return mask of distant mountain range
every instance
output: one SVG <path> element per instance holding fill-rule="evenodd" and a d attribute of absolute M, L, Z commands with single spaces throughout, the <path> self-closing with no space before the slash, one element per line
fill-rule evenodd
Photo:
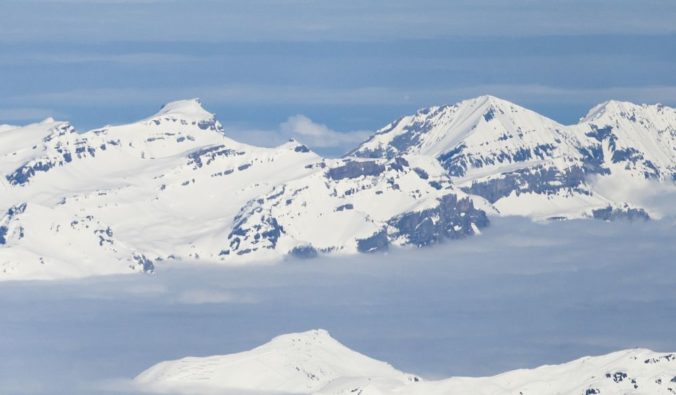
<path fill-rule="evenodd" d="M 426 381 L 417 376 L 401 372 L 386 363 L 372 359 L 349 349 L 332 338 L 325 330 L 314 330 L 307 332 L 283 335 L 253 350 L 227 355 L 184 359 L 162 362 L 148 369 L 135 378 L 135 384 L 142 389 L 154 392 L 178 394 L 254 393 L 346 395 L 382 395 L 391 394 L 414 395 L 455 394 L 493 395 L 618 394 L 676 394 L 676 354 L 658 353 L 644 349 L 630 349 L 601 356 L 581 358 L 561 365 L 547 365 L 532 369 L 515 370 L 490 377 L 454 377 L 443 380 Z"/>
<path fill-rule="evenodd" d="M 575 218 L 650 219 L 673 213 L 651 201 L 664 190 L 676 188 L 676 109 L 660 105 L 641 105 L 611 101 L 596 106 L 577 125 L 565 126 L 518 105 L 488 95 L 453 105 L 424 109 L 391 123 L 341 159 L 321 158 L 300 142 L 292 141 L 274 149 L 245 145 L 228 138 L 220 123 L 194 99 L 169 103 L 153 116 L 131 124 L 78 132 L 71 124 L 50 119 L 22 127 L 0 125 L 0 269 L 0 279 L 47 279 L 152 270 L 158 261 L 185 260 L 238 263 L 296 257 L 381 251 L 393 246 L 422 246 L 478 234 L 494 215 L 523 215 L 539 220 Z"/>

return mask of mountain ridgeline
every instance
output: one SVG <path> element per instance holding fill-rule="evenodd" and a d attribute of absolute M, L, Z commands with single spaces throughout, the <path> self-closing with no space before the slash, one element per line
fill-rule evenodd
<path fill-rule="evenodd" d="M 414 115 L 404 117 L 382 129 L 349 154 L 364 158 L 389 158 L 405 155 L 424 155 L 434 157 L 445 170 L 454 184 L 466 193 L 486 199 L 500 213 L 532 216 L 537 218 L 594 216 L 594 209 L 601 209 L 598 215 L 607 220 L 606 209 L 623 211 L 648 218 L 648 213 L 643 207 L 631 207 L 631 196 L 618 199 L 594 188 L 594 181 L 603 178 L 641 189 L 659 183 L 672 185 L 676 178 L 676 110 L 660 105 L 651 106 L 611 101 L 596 106 L 577 125 L 565 126 L 532 111 L 492 96 L 483 96 L 453 105 L 420 110 Z"/>
<path fill-rule="evenodd" d="M 394 246 L 424 246 L 478 234 L 494 215 L 524 215 L 538 220 L 571 218 L 626 219 L 650 219 L 672 214 L 649 199 L 676 183 L 676 110 L 662 105 L 639 105 L 611 101 L 595 107 L 577 125 L 565 126 L 534 112 L 495 97 L 483 96 L 453 105 L 420 110 L 385 127 L 341 159 L 322 158 L 300 142 L 292 141 L 275 148 L 256 147 L 231 140 L 213 115 L 195 99 L 168 103 L 156 114 L 139 122 L 79 132 L 71 124 L 51 119 L 21 127 L 0 124 L 0 279 L 57 278 L 152 270 L 159 261 L 184 260 L 237 263 L 279 259 L 289 256 L 304 258 L 325 254 L 341 255 L 382 251 Z"/>

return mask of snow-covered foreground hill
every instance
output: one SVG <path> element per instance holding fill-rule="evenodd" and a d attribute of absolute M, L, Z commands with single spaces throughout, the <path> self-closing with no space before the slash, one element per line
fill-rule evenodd
<path fill-rule="evenodd" d="M 140 388 L 155 392 L 203 394 L 243 391 L 253 391 L 267 393 L 320 394 L 359 394 L 363 395 L 398 394 L 422 395 L 441 394 L 521 394 L 525 395 L 568 394 L 676 394 L 676 354 L 658 353 L 645 349 L 624 350 L 601 356 L 581 358 L 561 365 L 547 365 L 532 369 L 516 370 L 490 377 L 456 377 L 435 381 L 423 381 L 417 376 L 401 372 L 387 364 L 367 357 L 351 350 L 336 341 L 325 330 L 313 330 L 307 332 L 283 335 L 253 350 L 230 355 L 183 359 L 159 363 L 137 376 L 135 382 Z"/>
<path fill-rule="evenodd" d="M 315 393 L 341 382 L 368 378 L 387 382 L 391 381 L 396 385 L 419 381 L 419 378 L 398 371 L 388 364 L 370 358 L 349 349 L 335 340 L 325 330 L 313 330 L 302 333 L 283 335 L 275 338 L 268 343 L 249 351 L 236 354 L 203 358 L 187 358 L 176 361 L 163 362 L 150 368 L 135 379 L 142 387 L 157 391 L 184 391 L 191 392 L 212 391 L 222 389 L 234 389 L 256 391 L 303 393 Z"/>
<path fill-rule="evenodd" d="M 387 126 L 349 155 L 339 159 L 322 158 L 295 140 L 273 149 L 251 146 L 231 140 L 213 114 L 206 111 L 196 99 L 169 103 L 153 116 L 128 125 L 110 126 L 81 133 L 68 123 L 50 119 L 24 127 L 0 126 L 0 280 L 63 278 L 129 272 L 152 272 L 157 262 L 181 260 L 238 264 L 278 260 L 286 256 L 311 257 L 323 254 L 342 255 L 385 250 L 391 246 L 424 246 L 479 233 L 488 223 L 488 215 L 522 215 L 538 219 L 557 218 L 644 219 L 672 214 L 673 205 L 655 203 L 676 191 L 676 110 L 662 106 L 640 106 L 612 101 L 595 107 L 577 126 L 563 126 L 536 113 L 500 99 L 484 96 L 454 105 L 423 110 Z"/>

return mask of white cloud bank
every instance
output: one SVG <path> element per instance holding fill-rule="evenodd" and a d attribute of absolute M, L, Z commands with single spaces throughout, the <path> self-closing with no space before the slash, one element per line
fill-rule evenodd
<path fill-rule="evenodd" d="M 481 236 L 422 250 L 403 249 L 384 254 L 320 258 L 308 261 L 287 261 L 281 264 L 240 267 L 160 263 L 154 275 L 127 275 L 72 281 L 6 283 L 0 289 L 3 311 L 0 342 L 0 361 L 0 388 L 7 393 L 51 395 L 57 392 L 72 395 L 113 394 L 142 395 L 132 387 L 114 387 L 112 380 L 132 377 L 155 362 L 183 357 L 227 354 L 252 348 L 279 334 L 324 327 L 348 346 L 429 379 L 458 375 L 488 375 L 517 368 L 567 361 L 585 355 L 635 347 L 674 351 L 676 344 L 673 329 L 676 322 L 676 269 L 674 263 L 676 219 L 636 223 L 588 221 L 569 221 L 540 224 L 521 218 L 496 218 Z M 99 388 L 102 381 L 113 388 Z"/>
<path fill-rule="evenodd" d="M 290 117 L 284 122 L 280 124 L 280 128 L 281 132 L 313 147 L 334 147 L 357 144 L 368 138 L 371 132 L 367 131 L 361 131 L 339 132 L 334 130 L 323 124 L 315 122 L 307 116 L 298 114 Z"/>
<path fill-rule="evenodd" d="M 233 293 L 220 290 L 210 289 L 192 289 L 181 292 L 178 296 L 177 302 L 183 304 L 211 304 L 234 303 L 254 303 L 254 299 L 247 297 L 238 296 Z"/>
<path fill-rule="evenodd" d="M 249 144 L 268 147 L 279 146 L 292 138 L 322 155 L 330 157 L 344 154 L 368 138 L 374 132 L 365 130 L 347 131 L 337 131 L 326 125 L 315 121 L 306 115 L 298 114 L 289 117 L 275 128 L 264 129 L 238 124 L 223 124 L 228 136 L 238 141 Z"/>

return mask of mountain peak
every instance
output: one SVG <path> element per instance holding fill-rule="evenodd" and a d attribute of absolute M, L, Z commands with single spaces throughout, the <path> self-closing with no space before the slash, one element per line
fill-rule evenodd
<path fill-rule="evenodd" d="M 278 336 L 272 339 L 269 343 L 293 343 L 299 341 L 313 344 L 322 343 L 326 341 L 337 342 L 336 340 L 332 338 L 328 331 L 323 329 L 313 329 L 303 332 L 286 334 Z"/>
<path fill-rule="evenodd" d="M 222 125 L 216 119 L 214 114 L 206 110 L 202 105 L 201 101 L 197 98 L 173 101 L 162 106 L 159 112 L 152 116 L 142 121 L 147 124 L 153 123 L 159 125 L 166 121 L 170 121 L 174 122 L 179 121 L 184 125 L 193 124 L 204 130 L 208 129 L 219 133 L 223 133 Z"/>
<path fill-rule="evenodd" d="M 638 104 L 628 101 L 612 100 L 608 100 L 593 107 L 585 116 L 581 118 L 580 123 L 595 122 L 621 117 L 634 121 L 639 118 L 649 118 L 656 122 L 659 117 L 673 125 L 676 112 L 674 108 L 660 104 Z"/>
<path fill-rule="evenodd" d="M 468 105 L 472 107 L 495 108 L 500 108 L 504 109 L 514 107 L 520 107 L 512 102 L 492 95 L 483 95 L 473 98 L 461 101 L 456 105 L 461 106 Z"/>
<path fill-rule="evenodd" d="M 197 98 L 190 99 L 180 100 L 170 102 L 163 105 L 159 112 L 154 115 L 153 118 L 159 117 L 174 116 L 186 119 L 210 119 L 214 118 L 214 115 L 203 108 L 201 101 Z"/>
<path fill-rule="evenodd" d="M 585 117 L 581 118 L 581 122 L 589 122 L 594 121 L 599 119 L 605 115 L 620 114 L 634 109 L 639 106 L 630 102 L 615 100 L 607 100 L 591 108 Z"/>
<path fill-rule="evenodd" d="M 460 109 L 468 109 L 471 113 L 475 113 L 478 109 L 482 109 L 484 113 L 493 109 L 506 109 L 514 107 L 522 108 L 521 107 L 507 100 L 491 95 L 482 95 L 472 98 L 463 100 L 451 105 L 449 104 L 422 108 L 417 110 L 416 115 L 421 116 L 425 116 L 429 114 L 433 114 L 439 112 L 448 112 L 453 113 Z"/>
<path fill-rule="evenodd" d="M 380 130 L 350 154 L 357 156 L 376 157 L 383 156 L 390 157 L 404 153 L 410 153 L 437 156 L 453 150 L 464 143 L 484 147 L 488 144 L 514 146 L 514 141 L 532 137 L 536 144 L 555 139 L 551 131 L 559 127 L 557 123 L 537 113 L 503 99 L 489 95 L 484 95 L 462 101 L 456 104 L 419 110 L 416 114 L 404 117 Z"/>
<path fill-rule="evenodd" d="M 282 144 L 277 147 L 278 149 L 287 150 L 292 150 L 296 152 L 300 152 L 305 153 L 313 152 L 307 146 L 295 139 L 291 138 L 286 142 Z"/>
<path fill-rule="evenodd" d="M 481 95 L 474 98 L 466 100 L 467 101 L 472 101 L 481 103 L 492 104 L 514 104 L 509 101 L 492 95 Z"/>

